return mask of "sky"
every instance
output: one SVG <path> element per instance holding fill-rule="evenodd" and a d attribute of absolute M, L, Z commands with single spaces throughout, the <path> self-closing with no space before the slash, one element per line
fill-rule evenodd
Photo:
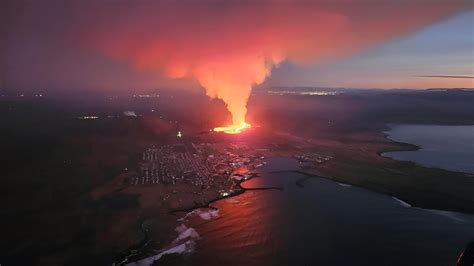
<path fill-rule="evenodd" d="M 222 99 L 229 105 L 231 99 L 240 98 L 246 103 L 252 87 L 295 86 L 369 88 L 391 88 L 474 87 L 474 79 L 451 76 L 474 76 L 474 14 L 472 2 L 461 0 L 378 0 L 290 1 L 284 0 L 228 1 L 208 0 L 158 1 L 151 5 L 145 1 L 109 1 L 5 0 L 0 5 L 0 87 L 21 91 L 47 90 L 78 91 L 95 90 L 117 92 L 155 88 L 204 88 L 207 96 Z M 234 109 L 239 109 L 244 104 L 239 101 Z"/>
<path fill-rule="evenodd" d="M 297 86 L 343 87 L 370 88 L 414 88 L 418 89 L 443 87 L 448 88 L 455 87 L 474 88 L 474 79 L 442 77 L 446 76 L 467 76 L 474 77 L 474 11 L 469 10 L 459 13 L 421 29 L 411 34 L 380 45 L 356 55 L 323 65 L 301 66 L 290 64 L 283 64 L 273 71 L 272 77 L 268 80 L 267 85 Z M 439 77 L 421 77 L 423 76 L 441 76 Z"/>

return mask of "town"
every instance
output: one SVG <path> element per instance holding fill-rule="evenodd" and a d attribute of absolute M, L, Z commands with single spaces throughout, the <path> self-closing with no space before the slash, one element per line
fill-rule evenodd
<path fill-rule="evenodd" d="M 303 169 L 307 169 L 312 167 L 330 160 L 334 158 L 332 156 L 311 152 L 306 152 L 301 154 L 294 156 L 300 163 L 300 167 Z"/>
<path fill-rule="evenodd" d="M 243 179 L 247 179 L 254 173 L 256 168 L 265 164 L 263 154 L 257 150 L 252 149 L 245 143 L 178 143 L 156 147 L 151 147 L 143 151 L 138 175 L 131 178 L 130 185 L 164 185 L 189 184 L 202 189 L 207 189 L 211 187 L 226 187 L 235 180 L 239 181 Z"/>

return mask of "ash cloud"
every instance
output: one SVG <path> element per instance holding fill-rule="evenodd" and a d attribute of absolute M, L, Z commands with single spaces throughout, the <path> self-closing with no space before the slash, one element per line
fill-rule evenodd
<path fill-rule="evenodd" d="M 50 45 L 51 38 L 71 48 L 98 54 L 119 62 L 125 62 L 138 70 L 163 72 L 168 78 L 190 78 L 198 81 L 209 97 L 223 99 L 233 118 L 233 124 L 241 124 L 245 118 L 247 102 L 253 86 L 260 84 L 271 74 L 271 70 L 285 60 L 297 64 L 318 64 L 353 54 L 377 44 L 401 37 L 456 13 L 470 8 L 467 0 L 414 0 L 410 1 L 368 0 L 309 0 L 258 0 L 254 1 L 238 0 L 220 1 L 216 0 L 152 1 L 103 0 L 99 1 L 40 1 L 24 1 L 23 5 L 30 6 L 23 14 L 39 18 L 46 16 L 39 26 L 40 39 Z M 48 32 L 48 26 L 54 30 Z"/>

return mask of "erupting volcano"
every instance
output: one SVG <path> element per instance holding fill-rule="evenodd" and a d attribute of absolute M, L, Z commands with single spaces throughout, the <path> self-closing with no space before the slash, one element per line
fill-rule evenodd
<path fill-rule="evenodd" d="M 232 125 L 213 129 L 234 134 L 250 127 L 245 121 L 248 100 L 253 86 L 263 83 L 274 67 L 284 61 L 294 64 L 320 63 L 350 55 L 385 41 L 408 34 L 458 11 L 465 6 L 466 0 L 438 1 L 426 0 L 406 1 L 399 5 L 394 4 L 387 8 L 387 1 L 360 0 L 354 1 L 335 0 L 295 1 L 268 0 L 254 1 L 163 1 L 132 2 L 123 1 L 113 5 L 114 12 L 110 12 L 112 6 L 102 1 L 94 1 L 80 16 L 80 23 L 74 23 L 81 38 L 80 42 L 85 46 L 123 62 L 129 62 L 135 68 L 141 71 L 163 72 L 168 78 L 185 78 L 198 81 L 210 98 L 222 99 L 232 118 Z M 93 21 L 92 25 L 86 21 Z"/>

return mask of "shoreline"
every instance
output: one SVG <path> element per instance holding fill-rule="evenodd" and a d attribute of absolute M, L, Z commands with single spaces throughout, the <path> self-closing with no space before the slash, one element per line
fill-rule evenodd
<path fill-rule="evenodd" d="M 436 198 L 425 198 L 421 195 L 414 194 L 416 187 L 415 183 L 401 188 L 395 186 L 386 180 L 384 176 L 375 176 L 379 182 L 368 182 L 363 179 L 359 179 L 344 175 L 339 175 L 333 172 L 316 168 L 317 174 L 311 172 L 311 168 L 309 171 L 301 170 L 293 171 L 298 173 L 313 177 L 318 177 L 344 183 L 400 199 L 408 203 L 414 207 L 433 210 L 457 212 L 465 214 L 474 214 L 474 209 L 465 206 L 470 206 L 468 202 L 466 203 L 469 199 L 448 198 L 443 200 Z M 373 165 L 368 164 L 366 169 L 360 168 L 354 171 L 355 175 L 360 177 L 369 176 L 374 176 L 368 170 L 373 170 L 378 168 L 384 171 L 391 172 L 388 178 L 393 178 L 397 175 L 401 175 L 417 177 L 425 179 L 432 176 L 449 176 L 454 175 L 459 178 L 473 178 L 474 174 L 458 171 L 453 171 L 437 167 L 428 167 L 412 161 L 399 160 L 389 157 L 383 156 L 382 153 L 391 152 L 416 151 L 422 148 L 414 144 L 395 141 L 391 139 L 385 129 L 374 130 L 374 133 L 380 134 L 389 146 L 376 147 L 374 151 L 376 155 L 384 160 L 389 160 L 393 165 L 387 165 L 383 162 L 379 162 Z M 403 170 L 396 169 L 403 166 Z"/>
<path fill-rule="evenodd" d="M 175 217 L 179 217 L 178 213 L 186 213 L 183 217 L 176 219 L 175 225 L 179 224 L 179 220 L 183 218 L 188 214 L 200 209 L 210 209 L 218 212 L 218 208 L 211 206 L 212 203 L 237 196 L 249 191 L 262 190 L 260 191 L 269 190 L 278 190 L 282 191 L 284 189 L 281 187 L 266 187 L 244 188 L 241 184 L 254 178 L 260 176 L 259 173 L 253 173 L 249 178 L 235 181 L 239 189 L 227 195 L 214 198 L 208 201 L 193 205 L 194 206 L 178 209 L 173 209 L 167 212 Z M 133 245 L 124 252 L 129 254 L 123 254 L 122 259 L 115 260 L 114 265 L 126 265 L 135 263 L 145 258 L 137 259 L 133 259 L 130 261 L 124 261 L 131 257 L 139 256 L 143 249 L 147 249 L 148 244 L 154 239 L 148 235 L 147 230 L 143 228 L 143 223 L 148 219 L 144 219 L 140 224 L 140 231 L 144 234 L 144 238 L 138 243 Z M 168 249 L 172 249 L 176 247 L 171 247 Z M 166 250 L 162 252 L 163 254 Z M 160 254 L 159 252 L 156 256 Z"/>
<path fill-rule="evenodd" d="M 420 167 L 447 171 L 472 176 L 474 176 L 474 173 L 467 172 L 459 170 L 459 171 L 447 169 L 435 166 L 422 165 L 422 164 L 412 160 L 398 160 L 390 156 L 383 155 L 385 154 L 395 152 L 410 152 L 419 151 L 423 149 L 424 148 L 415 144 L 405 142 L 401 142 L 390 138 L 390 134 L 387 133 L 389 132 L 385 130 L 381 132 L 387 140 L 391 141 L 391 142 L 401 146 L 407 147 L 409 149 L 393 150 L 381 150 L 377 152 L 378 155 L 382 157 L 396 161 L 399 161 L 412 163 Z M 448 125 L 451 126 L 474 126 L 474 125 Z M 393 129 L 394 128 L 389 125 L 388 125 L 390 129 L 389 130 L 389 131 Z M 402 124 L 405 125 L 410 125 L 408 124 Z M 432 125 L 435 126 L 439 126 L 437 125 Z"/>
<path fill-rule="evenodd" d="M 301 174 L 306 176 L 306 177 L 299 179 L 295 181 L 296 185 L 300 187 L 305 187 L 300 183 L 312 178 L 321 178 L 329 180 L 337 183 L 344 186 L 351 186 L 360 188 L 368 190 L 372 192 L 377 193 L 391 197 L 398 202 L 402 202 L 410 207 L 414 208 L 418 208 L 426 210 L 442 211 L 455 212 L 470 215 L 474 215 L 474 212 L 463 211 L 448 209 L 441 209 L 425 207 L 425 206 L 412 203 L 409 199 L 406 199 L 402 196 L 390 193 L 388 193 L 369 188 L 362 185 L 351 183 L 348 181 L 344 180 L 334 179 L 330 177 L 326 177 L 321 175 L 312 174 L 308 172 L 305 172 L 297 170 L 291 170 L 287 171 L 278 171 L 282 173 L 284 172 Z"/>
<path fill-rule="evenodd" d="M 436 213 L 436 212 L 445 213 L 458 213 L 464 215 L 472 215 L 472 213 L 446 209 L 439 209 L 426 207 L 414 204 L 409 200 L 407 200 L 402 196 L 386 192 L 383 192 L 344 180 L 344 181 L 327 176 L 315 174 L 302 170 L 280 170 L 276 171 L 265 172 L 268 174 L 293 173 L 305 176 L 294 181 L 296 186 L 304 188 L 304 182 L 309 179 L 314 178 L 323 178 L 336 183 L 342 186 L 348 187 L 353 186 L 365 189 L 371 192 L 376 193 L 390 197 L 404 207 L 409 208 L 417 208 Z M 214 198 L 206 202 L 204 202 L 185 208 L 171 210 L 168 212 L 176 217 L 180 216 L 179 213 L 187 213 L 179 219 L 176 220 L 175 225 L 179 227 L 184 225 L 184 223 L 180 223 L 185 216 L 197 210 L 205 208 L 214 211 L 219 211 L 219 209 L 213 206 L 212 203 L 240 195 L 247 191 L 258 190 L 283 190 L 283 187 L 264 187 L 246 188 L 242 186 L 242 183 L 261 176 L 260 173 L 255 173 L 246 179 L 235 181 L 239 189 L 228 195 Z M 193 241 L 184 239 L 187 242 L 179 243 L 181 242 L 176 243 L 175 240 L 171 242 L 164 248 L 160 249 L 153 256 L 141 257 L 138 250 L 136 254 L 130 254 L 141 258 L 117 265 L 125 265 L 129 264 L 134 265 L 133 263 L 153 257 L 160 257 L 155 262 L 161 259 L 162 255 L 173 253 L 167 251 L 176 249 L 177 247 Z M 146 237 L 140 242 L 145 244 L 142 248 L 145 248 L 152 239 L 153 238 L 147 238 L 146 230 L 141 228 Z M 185 250 L 185 251 L 176 252 L 178 254 L 189 252 Z M 194 230 L 191 226 L 189 230 Z M 210 219 L 214 218 L 212 215 Z M 202 216 L 201 219 L 205 219 Z M 179 234 L 177 238 L 180 238 Z M 339 183 L 340 181 L 344 183 Z"/>
<path fill-rule="evenodd" d="M 171 214 L 173 214 L 181 212 L 186 212 L 193 211 L 200 208 L 203 208 L 218 209 L 209 205 L 213 203 L 227 198 L 228 198 L 240 195 L 241 194 L 245 193 L 245 191 L 260 190 L 283 190 L 283 188 L 281 187 L 264 187 L 248 188 L 242 187 L 242 185 L 241 184 L 252 179 L 256 177 L 260 177 L 258 173 L 254 173 L 256 174 L 252 174 L 248 179 L 236 181 L 236 185 L 238 186 L 239 190 L 236 191 L 225 196 L 221 196 L 210 200 L 204 203 L 194 205 L 194 206 L 178 209 L 173 209 L 168 212 Z"/>
<path fill-rule="evenodd" d="M 456 212 L 462 214 L 472 215 L 474 212 L 467 209 L 458 208 L 459 204 L 448 197 L 447 201 L 443 201 L 435 197 L 431 198 L 423 198 L 423 195 L 412 194 L 412 190 L 416 189 L 416 185 L 404 187 L 396 187 L 396 184 L 390 184 L 390 179 L 383 179 L 394 177 L 393 175 L 398 173 L 391 173 L 391 169 L 399 165 L 404 167 L 400 172 L 408 176 L 428 178 L 431 175 L 449 175 L 451 174 L 468 176 L 468 174 L 461 172 L 456 172 L 438 168 L 429 168 L 411 161 L 401 161 L 381 155 L 386 152 L 407 151 L 416 151 L 422 148 L 413 144 L 395 141 L 391 139 L 384 129 L 380 129 L 372 132 L 383 137 L 384 142 L 372 142 L 375 148 L 370 152 L 383 159 L 382 161 L 369 162 L 374 164 L 364 164 L 364 160 L 357 171 L 348 171 L 347 173 L 361 177 L 374 175 L 373 171 L 367 171 L 368 169 L 373 170 L 378 168 L 388 172 L 386 176 L 379 176 L 380 183 L 371 183 L 364 180 L 354 179 L 349 176 L 338 176 L 336 172 L 325 171 L 328 169 L 323 169 L 322 174 L 319 168 L 304 170 L 283 170 L 267 172 L 268 174 L 289 173 L 297 173 L 305 176 L 294 181 L 295 185 L 304 189 L 304 182 L 311 178 L 323 178 L 338 183 L 342 186 L 353 186 L 390 197 L 399 203 L 403 202 L 405 207 L 418 208 L 429 211 L 452 212 Z M 246 188 L 242 186 L 242 183 L 260 176 L 261 173 L 253 173 L 249 178 L 240 180 L 234 180 L 235 184 L 238 189 L 224 196 L 220 195 L 214 198 L 201 202 L 196 202 L 191 206 L 170 210 L 167 212 L 177 218 L 183 213 L 189 213 L 201 209 L 209 209 L 219 211 L 212 204 L 218 201 L 234 197 L 244 193 L 248 190 L 282 190 L 285 188 L 279 187 L 268 187 Z M 147 239 L 146 231 L 142 230 L 146 237 L 139 243 L 144 243 L 143 248 L 153 239 Z M 348 163 L 343 160 L 334 160 L 336 164 L 329 164 L 329 170 L 332 166 L 337 168 L 338 163 Z M 136 262 L 146 258 L 139 254 L 134 255 L 141 258 L 126 263 Z M 179 225 L 179 219 L 174 222 L 175 225 Z M 393 163 L 387 164 L 384 160 L 388 160 Z M 173 248 L 168 246 L 174 242 L 169 242 L 167 248 Z M 311 170 L 318 172 L 313 174 Z"/>
<path fill-rule="evenodd" d="M 417 206 L 412 204 L 408 201 L 404 200 L 397 196 L 389 193 L 385 193 L 370 189 L 359 185 L 347 183 L 341 183 L 333 179 L 329 178 L 319 175 L 313 174 L 299 170 L 282 170 L 278 171 L 269 172 L 270 174 L 277 173 L 275 174 L 282 173 L 294 173 L 304 175 L 305 177 L 300 178 L 295 181 L 295 185 L 300 186 L 298 187 L 304 188 L 304 185 L 301 183 L 312 178 L 320 178 L 328 180 L 336 183 L 339 185 L 346 187 L 355 187 L 364 189 L 369 191 L 375 193 L 387 196 L 391 198 L 402 206 L 408 208 L 414 208 L 432 212 L 438 212 L 455 213 L 463 215 L 474 215 L 474 213 L 458 211 L 449 210 L 445 209 L 440 209 L 426 208 L 421 206 Z"/>
<path fill-rule="evenodd" d="M 143 258 L 139 261 L 149 261 L 153 258 L 159 258 L 153 262 L 155 263 L 161 263 L 160 259 L 166 254 L 174 253 L 175 255 L 180 257 L 185 256 L 191 252 L 193 252 L 188 250 L 175 252 L 173 252 L 183 245 L 188 246 L 187 242 L 179 244 L 174 244 L 174 246 L 168 246 L 167 248 L 159 250 L 155 255 L 145 258 Z M 398 198 L 391 196 L 394 202 L 396 202 L 404 207 L 408 208 L 419 209 L 427 212 L 431 212 L 438 215 L 444 216 L 454 221 L 461 223 L 466 221 L 462 217 L 457 215 L 459 214 L 445 211 L 441 211 L 423 208 L 419 208 L 414 206 L 409 205 L 408 203 L 404 202 Z M 328 179 L 319 175 L 313 174 L 298 170 L 278 170 L 280 171 L 269 172 L 265 172 L 270 174 L 277 173 L 297 173 L 305 176 L 296 180 L 295 183 L 300 181 L 302 182 L 311 178 L 321 178 Z M 215 201 L 228 198 L 239 195 L 245 192 L 245 188 L 244 190 L 239 193 L 234 194 L 223 197 L 213 200 Z M 385 193 L 382 193 L 368 189 L 366 190 L 369 192 L 385 195 Z M 219 209 L 210 205 L 209 208 L 215 209 Z M 334 182 L 337 184 L 342 185 L 333 180 L 328 180 Z M 194 241 L 191 237 L 188 241 Z M 190 230 L 195 230 L 191 227 L 189 227 Z M 142 265 L 140 264 L 130 264 L 133 265 Z M 265 189 L 272 189 L 270 188 L 262 188 Z M 255 189 L 261 189 L 260 187 Z M 459 213 L 462 215 L 463 213 Z M 203 217 L 200 218 L 204 219 Z M 210 218 L 211 219 L 215 217 Z"/>

